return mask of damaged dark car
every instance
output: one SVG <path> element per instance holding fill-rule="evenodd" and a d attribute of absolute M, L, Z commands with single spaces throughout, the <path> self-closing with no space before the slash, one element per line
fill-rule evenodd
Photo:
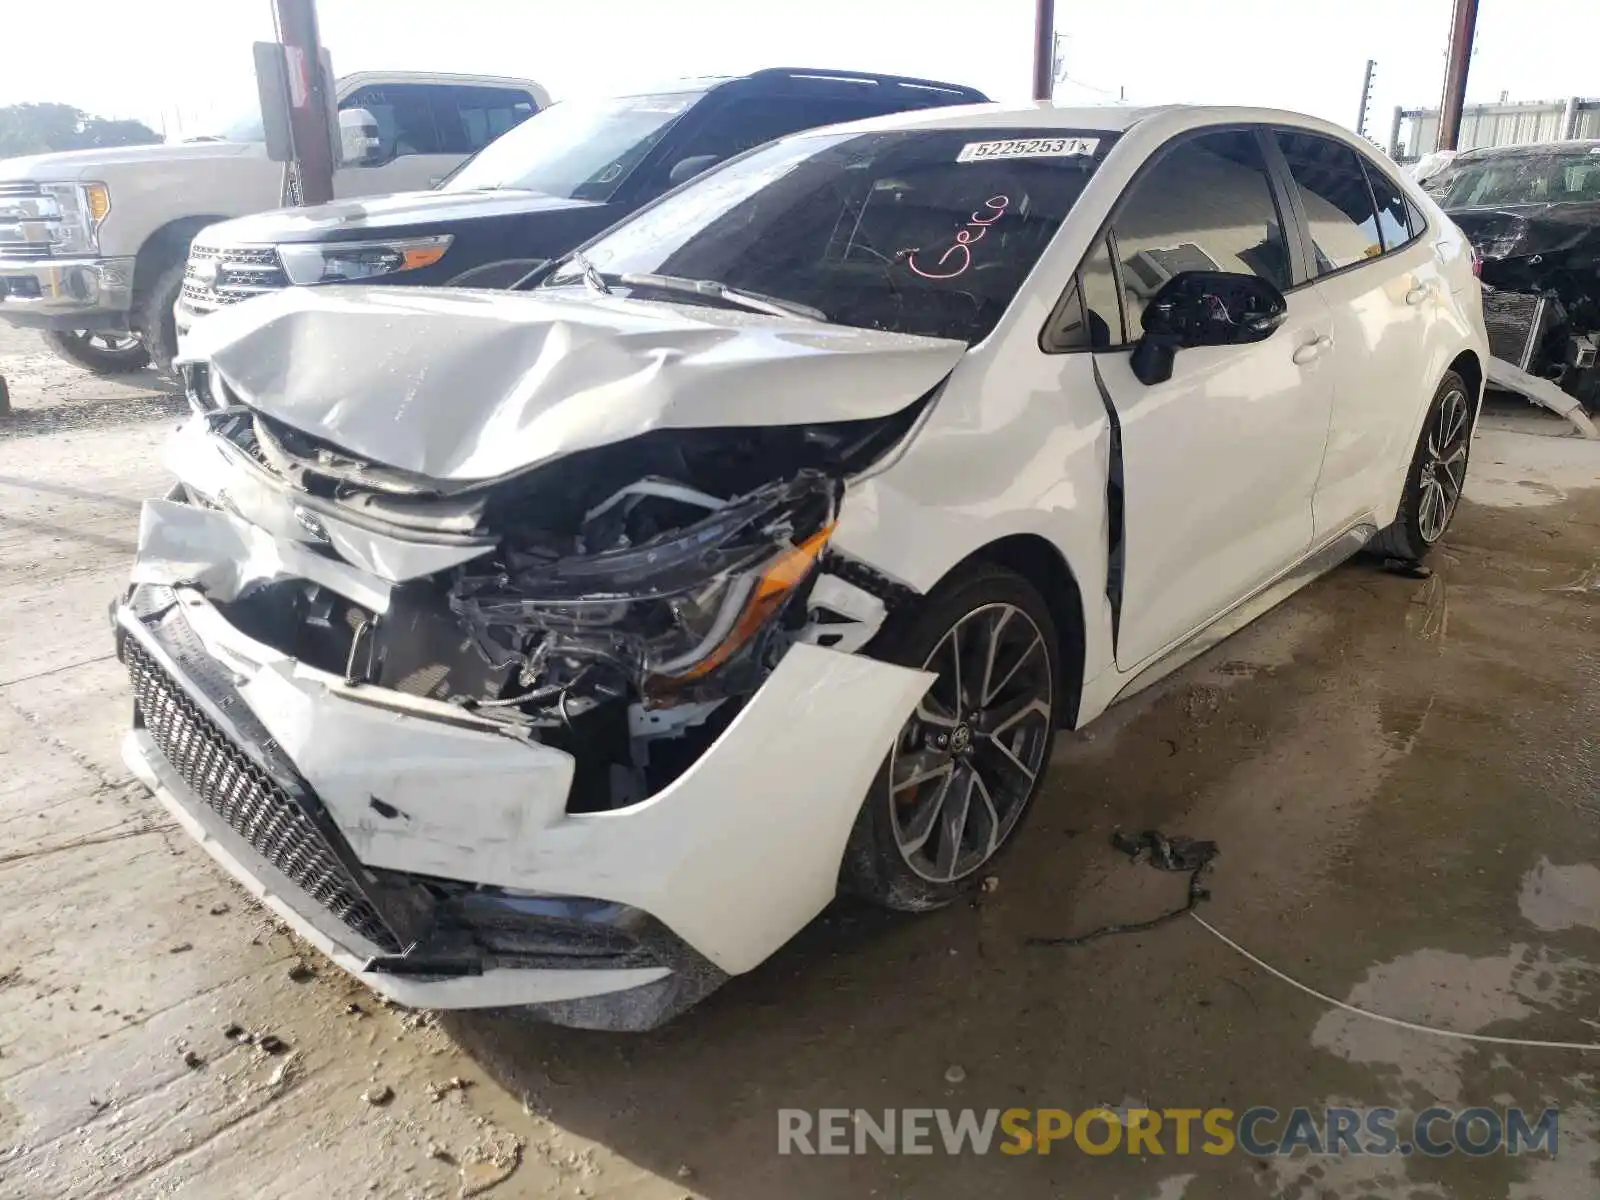
<path fill-rule="evenodd" d="M 1495 357 L 1536 378 L 1549 381 L 1593 412 L 1600 411 L 1600 195 L 1600 139 L 1479 149 L 1463 153 L 1424 185 L 1472 242 L 1481 260 L 1485 319 Z"/>

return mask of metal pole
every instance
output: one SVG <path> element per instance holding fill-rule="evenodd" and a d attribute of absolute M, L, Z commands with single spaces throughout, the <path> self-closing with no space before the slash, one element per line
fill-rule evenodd
<path fill-rule="evenodd" d="M 1368 59 L 1365 68 L 1356 132 L 1360 136 L 1365 137 L 1367 132 L 1367 121 L 1370 104 L 1373 77 L 1377 61 Z"/>
<path fill-rule="evenodd" d="M 1037 100 L 1048 101 L 1053 97 L 1054 40 L 1054 0 L 1037 0 L 1034 54 L 1033 96 Z"/>
<path fill-rule="evenodd" d="M 328 81 L 324 78 L 315 0 L 272 0 L 276 27 L 288 61 L 291 130 L 294 153 L 291 170 L 298 183 L 298 202 L 308 206 L 333 200 L 333 159 L 328 126 Z"/>
<path fill-rule="evenodd" d="M 1561 136 L 1563 140 L 1571 140 L 1576 138 L 1579 124 L 1581 97 L 1575 96 L 1569 98 L 1563 111 Z"/>
<path fill-rule="evenodd" d="M 1389 153 L 1392 158 L 1398 159 L 1400 138 L 1404 115 L 1403 107 L 1395 106 L 1389 141 Z M 1420 158 L 1417 147 L 1408 147 L 1408 152 Z"/>
<path fill-rule="evenodd" d="M 1478 9 L 1478 0 L 1454 0 L 1443 95 L 1441 100 L 1439 130 L 1436 146 L 1437 150 L 1456 150 L 1458 146 Z"/>

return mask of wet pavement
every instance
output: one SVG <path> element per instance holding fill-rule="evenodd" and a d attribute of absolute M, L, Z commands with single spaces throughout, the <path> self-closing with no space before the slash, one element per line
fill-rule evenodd
<path fill-rule="evenodd" d="M 549 1029 L 503 1014 L 416 1015 L 387 1008 L 281 933 L 130 781 L 115 752 L 128 703 L 103 616 L 131 553 L 138 499 L 165 488 L 156 450 L 182 407 L 145 375 L 128 384 L 83 376 L 6 330 L 0 355 L 20 416 L 0 426 L 0 766 L 0 1197 L 165 1196 L 623 1196 L 632 1198 L 1090 1196 L 1150 1200 L 1397 1197 L 1570 1198 L 1600 1195 L 1600 1053 L 1444 1040 L 1333 1008 L 1263 971 L 1191 919 L 1067 949 L 1027 941 L 1155 915 L 1183 903 L 1185 876 L 1133 864 L 1108 846 L 1111 831 L 1154 828 L 1218 841 L 1203 919 L 1275 969 L 1332 998 L 1410 1022 L 1502 1038 L 1600 1043 L 1600 444 L 1575 442 L 1557 419 L 1497 405 L 1475 443 L 1469 498 L 1425 580 L 1387 574 L 1364 560 L 1337 570 L 1164 684 L 1060 743 L 1046 790 L 990 892 L 915 920 L 839 904 L 770 961 L 660 1032 L 626 1037 Z M 778 1156 L 778 1109 L 807 1109 L 1392 1107 L 1411 1114 L 1432 1106 L 1560 1109 L 1559 1154 L 1506 1157 L 1177 1155 L 1086 1154 L 1065 1140 L 1046 1155 L 926 1155 Z"/>

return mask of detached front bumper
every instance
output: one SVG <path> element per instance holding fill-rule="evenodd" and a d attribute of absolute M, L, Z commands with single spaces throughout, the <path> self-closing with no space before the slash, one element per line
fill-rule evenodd
<path fill-rule="evenodd" d="M 139 583 L 115 611 L 119 649 L 135 686 L 136 720 L 123 749 L 130 766 L 215 858 L 304 937 L 380 994 L 405 1005 L 440 1008 L 524 1005 L 559 1023 L 621 1030 L 653 1027 L 774 952 L 832 899 L 847 833 L 887 746 L 930 680 L 925 674 L 807 645 L 794 646 L 727 729 L 677 781 L 636 805 L 601 813 L 566 812 L 574 759 L 559 749 L 505 735 L 455 708 L 367 685 L 352 687 L 245 637 L 201 593 L 175 583 Z"/>
<path fill-rule="evenodd" d="M 56 330 L 97 329 L 126 329 L 132 305 L 134 258 L 78 259 L 10 259 L 0 256 L 0 318 L 16 325 Z"/>

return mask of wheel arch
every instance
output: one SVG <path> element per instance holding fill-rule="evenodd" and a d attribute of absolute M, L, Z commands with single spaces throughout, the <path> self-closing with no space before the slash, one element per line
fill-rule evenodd
<path fill-rule="evenodd" d="M 944 579 L 979 562 L 1002 566 L 1019 574 L 1038 590 L 1049 610 L 1059 638 L 1058 712 L 1062 715 L 1058 727 L 1076 727 L 1084 682 L 1086 619 L 1082 592 L 1076 576 L 1060 550 L 1042 535 L 1017 532 L 982 545 L 950 569 Z"/>
<path fill-rule="evenodd" d="M 1460 375 L 1470 388 L 1473 399 L 1475 417 L 1481 405 L 1485 380 L 1484 365 L 1474 350 L 1468 349 L 1463 351 L 1452 360 L 1447 369 L 1455 372 Z"/>
<path fill-rule="evenodd" d="M 137 309 L 145 293 L 154 281 L 171 262 L 184 260 L 187 256 L 190 243 L 204 228 L 228 218 L 220 215 L 187 216 L 170 221 L 154 230 L 144 241 L 137 252 L 134 271 L 134 308 Z"/>

